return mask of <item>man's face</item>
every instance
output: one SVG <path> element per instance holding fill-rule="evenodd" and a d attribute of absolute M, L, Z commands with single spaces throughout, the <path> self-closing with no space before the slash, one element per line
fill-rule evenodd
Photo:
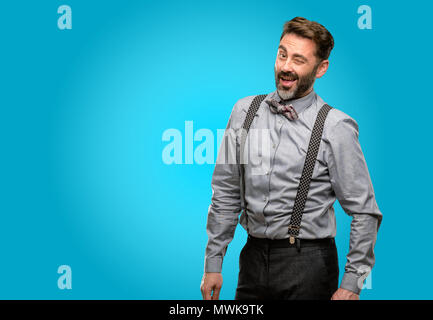
<path fill-rule="evenodd" d="M 280 43 L 274 69 L 277 90 L 280 97 L 284 100 L 300 98 L 306 95 L 311 91 L 316 77 L 321 77 L 324 73 L 318 72 L 318 68 L 323 69 L 323 60 L 320 64 L 315 54 L 316 50 L 316 45 L 312 40 L 298 36 L 294 34 L 287 34 L 281 39 Z M 327 68 L 327 59 L 326 61 L 326 66 Z"/>

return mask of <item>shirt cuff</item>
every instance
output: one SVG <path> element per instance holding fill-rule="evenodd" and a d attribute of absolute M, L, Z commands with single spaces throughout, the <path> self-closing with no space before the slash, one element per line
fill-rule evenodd
<path fill-rule="evenodd" d="M 207 273 L 214 272 L 221 273 L 222 269 L 222 263 L 223 259 L 221 257 L 217 257 L 207 258 L 206 256 L 205 261 L 205 268 L 204 272 Z"/>
<path fill-rule="evenodd" d="M 346 272 L 343 276 L 340 286 L 340 288 L 342 288 L 353 292 L 359 295 L 361 291 L 363 283 L 360 279 L 362 275 L 359 276 L 353 273 L 350 273 Z M 361 282 L 361 287 L 359 287 L 358 282 Z"/>

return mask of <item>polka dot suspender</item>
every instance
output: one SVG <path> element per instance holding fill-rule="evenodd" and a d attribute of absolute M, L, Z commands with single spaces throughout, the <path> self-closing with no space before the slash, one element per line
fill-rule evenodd
<path fill-rule="evenodd" d="M 240 174 L 241 178 L 240 180 L 241 206 L 244 213 L 246 220 L 248 217 L 246 210 L 247 204 L 246 206 L 245 193 L 245 180 L 244 175 L 245 171 L 243 158 L 244 156 L 244 149 L 246 140 L 250 127 L 255 116 L 260 106 L 260 105 L 267 95 L 258 95 L 254 97 L 254 98 L 249 108 L 242 127 L 240 142 Z"/>
<path fill-rule="evenodd" d="M 332 107 L 326 104 L 324 104 L 318 112 L 310 139 L 306 157 L 296 196 L 289 227 L 288 228 L 290 243 L 294 245 L 296 237 L 298 237 L 301 224 L 302 216 L 305 205 L 316 160 L 322 136 L 324 124 L 327 116 Z M 246 206 L 244 193 L 245 191 L 244 164 L 242 163 L 244 148 L 249 129 L 256 113 L 260 106 L 261 102 L 265 99 L 266 95 L 258 95 L 253 100 L 250 106 L 243 124 L 241 135 L 240 151 L 241 187 L 241 191 L 242 207 L 246 217 Z"/>

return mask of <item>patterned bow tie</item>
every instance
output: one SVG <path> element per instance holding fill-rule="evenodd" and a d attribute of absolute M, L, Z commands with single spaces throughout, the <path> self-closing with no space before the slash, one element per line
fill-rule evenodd
<path fill-rule="evenodd" d="M 288 106 L 281 104 L 277 101 L 274 99 L 264 101 L 269 105 L 271 112 L 283 114 L 286 118 L 290 120 L 294 120 L 298 119 L 298 115 L 296 111 L 293 107 L 292 105 L 288 105 Z"/>

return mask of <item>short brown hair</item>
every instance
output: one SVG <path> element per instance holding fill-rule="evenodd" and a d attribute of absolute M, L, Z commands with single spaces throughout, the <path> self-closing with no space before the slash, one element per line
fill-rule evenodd
<path fill-rule="evenodd" d="M 294 34 L 312 40 L 316 45 L 316 57 L 321 61 L 328 59 L 331 52 L 334 46 L 334 41 L 333 37 L 329 31 L 322 25 L 314 21 L 308 20 L 302 17 L 296 17 L 291 20 L 285 23 L 283 28 L 283 32 L 281 36 L 280 40 L 287 34 Z"/>

